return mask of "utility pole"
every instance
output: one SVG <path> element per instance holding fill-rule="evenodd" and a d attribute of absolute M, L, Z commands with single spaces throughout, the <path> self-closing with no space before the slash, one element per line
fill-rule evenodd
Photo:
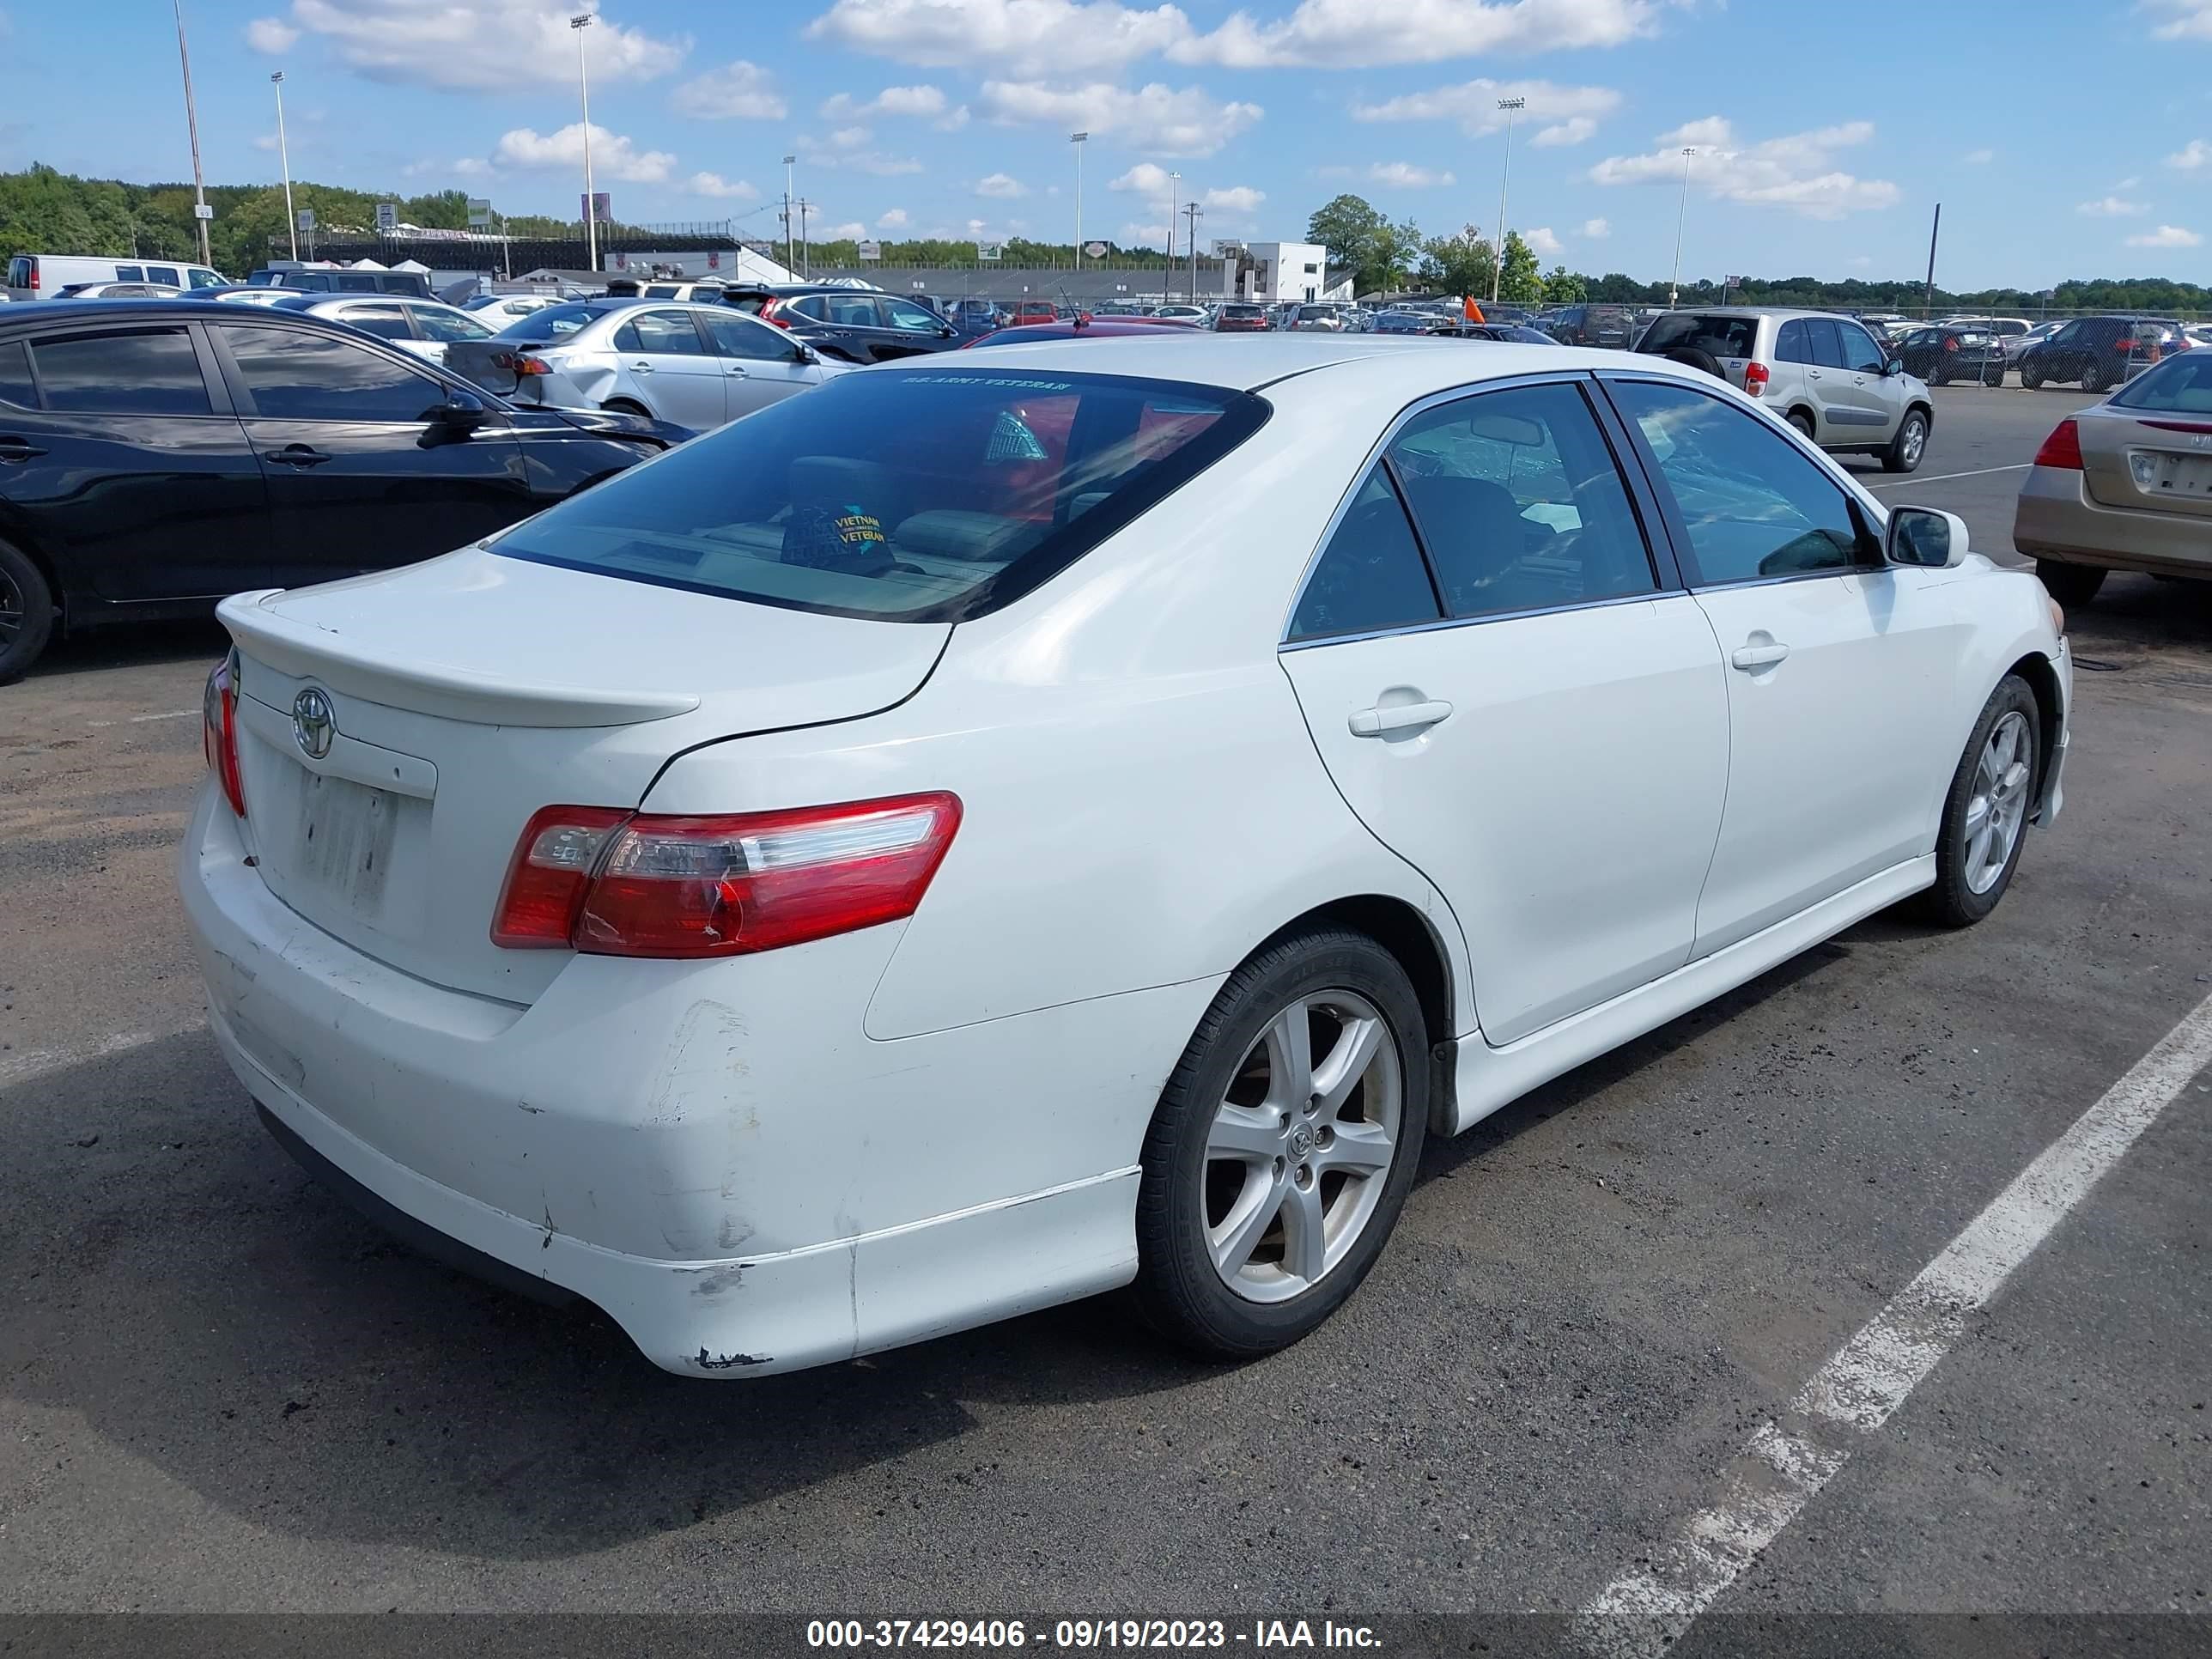
<path fill-rule="evenodd" d="M 1196 223 L 1203 210 L 1198 201 L 1194 199 L 1184 206 L 1183 211 L 1189 222 L 1189 246 L 1190 303 L 1195 305 L 1196 286 Z"/>
<path fill-rule="evenodd" d="M 297 223 L 289 171 L 289 155 L 282 96 L 283 70 L 272 72 L 270 78 L 275 88 L 280 152 L 280 164 L 283 171 L 292 261 L 297 263 L 299 258 Z"/>
<path fill-rule="evenodd" d="M 588 78 L 584 32 L 594 21 L 592 14 L 586 13 L 570 17 L 570 27 L 577 33 L 582 119 L 583 153 L 585 167 L 585 185 L 584 215 L 587 241 L 587 264 L 594 275 L 599 270 L 596 240 L 596 220 L 591 147 L 591 127 L 588 106 Z"/>
<path fill-rule="evenodd" d="M 1697 152 L 1695 147 L 1685 146 L 1681 151 L 1684 160 L 1680 203 L 1678 211 L 1678 226 L 1673 276 L 1670 282 L 1669 310 L 1676 308 L 1679 302 L 1679 279 L 1691 161 Z"/>
<path fill-rule="evenodd" d="M 1500 210 L 1497 223 L 1497 241 L 1494 252 L 1492 305 L 1498 303 L 1502 280 L 1502 264 L 1506 222 L 1507 192 L 1510 182 L 1510 144 L 1515 116 L 1526 106 L 1525 96 L 1498 100 L 1498 107 L 1507 114 L 1504 167 L 1501 181 Z"/>
<path fill-rule="evenodd" d="M 807 229 L 807 217 L 811 205 L 805 199 L 800 198 L 796 204 L 799 211 L 800 232 L 799 240 L 802 280 L 811 280 L 811 251 Z"/>
<path fill-rule="evenodd" d="M 188 127 L 195 184 L 195 216 L 202 265 L 212 266 L 209 228 L 210 215 L 205 202 L 200 153 L 198 140 L 196 112 L 184 21 L 181 11 L 181 0 L 173 0 L 187 110 Z"/>
<path fill-rule="evenodd" d="M 1167 239 L 1168 270 L 1163 286 L 1163 301 L 1170 297 L 1172 285 L 1174 222 L 1180 211 L 1179 187 L 1181 176 L 1179 172 L 1170 172 L 1171 194 L 1171 205 Z"/>
<path fill-rule="evenodd" d="M 1084 154 L 1089 135 L 1086 131 L 1072 133 L 1070 142 L 1077 149 L 1077 178 L 1075 204 L 1074 269 L 1080 276 L 1084 256 L 1081 221 Z"/>
<path fill-rule="evenodd" d="M 1923 321 L 1932 318 L 1933 298 L 1938 239 L 1940 233 L 1942 204 L 1936 204 L 1931 234 L 1928 271 L 1923 301 Z"/>
<path fill-rule="evenodd" d="M 786 233 L 786 270 L 793 272 L 796 269 L 793 244 L 793 206 L 794 155 L 786 155 L 782 159 L 787 170 L 787 186 L 783 200 L 783 222 Z"/>

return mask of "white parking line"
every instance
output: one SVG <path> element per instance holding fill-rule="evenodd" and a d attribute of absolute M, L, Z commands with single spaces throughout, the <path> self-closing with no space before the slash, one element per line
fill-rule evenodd
<path fill-rule="evenodd" d="M 204 1021 L 198 1018 L 164 1029 L 115 1034 L 92 1042 L 58 1048 L 0 1054 L 0 1087 L 11 1086 L 48 1073 L 129 1050 L 203 1027 Z"/>
<path fill-rule="evenodd" d="M 1716 1502 L 1691 1516 L 1644 1566 L 1613 1579 L 1577 1615 L 1575 1634 L 1584 1650 L 1611 1659 L 1648 1659 L 1664 1651 L 1744 1572 L 1841 1468 L 1864 1436 L 1880 1429 L 1956 1341 L 1969 1314 L 1986 1303 L 2212 1058 L 2212 997 L 2205 999 L 2030 1164 L 1893 1299 L 1830 1358 L 1784 1409 L 1790 1427 L 1770 1421 L 1755 1432 L 1722 1474 Z"/>
<path fill-rule="evenodd" d="M 1874 489 L 1892 489 L 1991 475 L 2021 470 L 2027 470 L 2033 465 L 2033 462 L 1998 466 L 1923 477 L 1916 476 L 1871 483 L 1865 487 Z"/>
<path fill-rule="evenodd" d="M 130 717 L 129 723 L 144 723 L 191 717 L 203 712 L 200 708 L 193 708 Z"/>

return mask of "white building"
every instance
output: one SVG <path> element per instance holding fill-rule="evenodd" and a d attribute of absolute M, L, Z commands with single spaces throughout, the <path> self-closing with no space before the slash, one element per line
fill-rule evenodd
<path fill-rule="evenodd" d="M 1240 270 L 1238 288 L 1247 298 L 1261 301 L 1311 301 L 1323 297 L 1327 284 L 1328 250 L 1320 245 L 1253 241 L 1244 245 L 1249 267 Z"/>

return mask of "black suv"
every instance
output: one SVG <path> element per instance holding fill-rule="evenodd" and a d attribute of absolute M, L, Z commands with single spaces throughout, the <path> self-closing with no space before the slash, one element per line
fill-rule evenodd
<path fill-rule="evenodd" d="M 1545 327 L 1559 342 L 1571 345 L 1629 349 L 1634 345 L 1637 332 L 1633 315 L 1625 306 L 1595 303 L 1570 305 L 1546 319 Z"/>
<path fill-rule="evenodd" d="M 515 408 L 362 331 L 298 312 L 181 300 L 53 301 L 0 307 L 0 683 L 18 677 L 41 653 L 54 628 L 204 613 L 234 591 L 314 584 L 433 556 L 491 533 L 690 434 L 632 415 Z"/>
<path fill-rule="evenodd" d="M 875 290 L 832 283 L 734 287 L 726 290 L 725 301 L 787 331 L 827 356 L 864 364 L 957 348 L 969 338 L 924 301 Z"/>
<path fill-rule="evenodd" d="M 2157 360 L 2189 346 L 2178 325 L 2171 320 L 2102 316 L 2076 319 L 2021 356 L 2019 368 L 2022 386 L 2034 390 L 2047 381 L 2076 381 L 2086 392 L 2100 393 Z"/>

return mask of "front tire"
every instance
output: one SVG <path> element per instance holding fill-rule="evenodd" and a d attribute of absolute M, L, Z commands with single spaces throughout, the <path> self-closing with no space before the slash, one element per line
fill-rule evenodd
<path fill-rule="evenodd" d="M 2106 391 L 2110 383 L 2101 365 L 2092 359 L 2085 366 L 2081 375 L 2080 383 L 2082 392 L 2092 394 L 2100 394 Z"/>
<path fill-rule="evenodd" d="M 1885 471 L 1893 473 L 1909 473 L 1917 470 L 1923 456 L 1929 429 L 1929 417 L 1923 410 L 1915 408 L 1907 410 L 1892 442 L 1881 453 L 1881 463 Z"/>
<path fill-rule="evenodd" d="M 2022 388 L 2029 390 L 2039 390 L 2044 383 L 2039 367 L 2031 367 L 2024 362 L 2020 372 Z"/>
<path fill-rule="evenodd" d="M 40 570 L 28 557 L 6 542 L 0 542 L 0 685 L 19 679 L 40 655 L 49 641 L 56 615 L 52 595 Z"/>
<path fill-rule="evenodd" d="M 2036 573 L 2051 598 L 2067 610 L 2087 605 L 2096 597 L 2108 574 L 2105 567 L 2074 563 L 2040 558 L 2036 562 Z"/>
<path fill-rule="evenodd" d="M 1429 1109 L 1429 1038 L 1417 993 L 1398 960 L 1367 935 L 1333 927 L 1293 935 L 1261 951 L 1224 984 L 1167 1083 L 1145 1143 L 1135 1223 L 1140 1268 L 1133 1291 L 1139 1311 L 1163 1334 L 1204 1354 L 1249 1359 L 1291 1346 L 1316 1328 L 1353 1292 L 1377 1258 L 1402 1207 L 1419 1164 Z"/>
<path fill-rule="evenodd" d="M 2017 675 L 2008 675 L 1994 691 L 1974 726 L 1946 799 L 1936 849 L 1937 878 L 1925 902 L 1931 918 L 1944 927 L 1962 927 L 1979 921 L 1996 908 L 2014 877 L 2025 842 L 2027 817 L 2039 797 L 2041 761 L 2040 712 L 2030 687 Z"/>

